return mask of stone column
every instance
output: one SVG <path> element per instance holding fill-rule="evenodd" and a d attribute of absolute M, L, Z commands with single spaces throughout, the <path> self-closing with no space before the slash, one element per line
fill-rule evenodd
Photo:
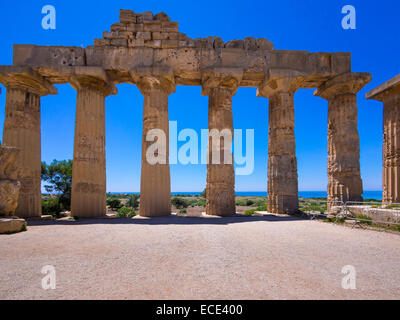
<path fill-rule="evenodd" d="M 140 73 L 135 74 L 137 86 L 144 96 L 143 115 L 142 156 L 141 171 L 140 200 L 140 208 L 139 212 L 140 216 L 152 217 L 161 216 L 167 216 L 171 214 L 171 193 L 170 178 L 169 155 L 169 128 L 168 105 L 168 98 L 171 93 L 175 92 L 175 84 L 173 74 L 169 73 L 164 74 L 158 70 L 149 70 L 144 74 Z"/>
<path fill-rule="evenodd" d="M 266 97 L 269 99 L 269 124 L 268 147 L 268 195 L 267 199 L 268 207 L 268 212 L 282 214 L 288 214 L 295 213 L 298 209 L 298 185 L 297 162 L 295 153 L 294 112 L 294 93 L 299 87 L 302 81 L 302 74 L 293 70 L 288 70 L 272 69 L 265 80 L 262 87 L 258 89 L 257 96 Z"/>
<path fill-rule="evenodd" d="M 16 163 L 18 174 L 17 180 L 21 182 L 21 187 L 19 195 L 18 206 L 14 215 L 25 218 L 41 216 L 41 135 L 40 112 L 40 97 L 49 94 L 56 94 L 57 90 L 45 79 L 31 69 L 23 67 L 5 66 L 0 66 L 0 82 L 4 84 L 7 88 L 5 119 L 3 135 L 3 141 L 4 145 L 16 147 L 21 150 Z"/>
<path fill-rule="evenodd" d="M 360 153 L 359 136 L 357 128 L 357 99 L 356 94 L 366 84 L 371 80 L 371 75 L 367 73 L 345 73 L 337 76 L 327 81 L 318 88 L 314 94 L 328 100 L 328 186 L 327 190 L 328 198 L 328 207 L 340 204 L 336 202 L 357 201 L 363 201 L 362 196 L 363 190 L 360 169 L 359 155 Z"/>
<path fill-rule="evenodd" d="M 374 99 L 383 102 L 383 172 L 382 176 L 383 188 L 383 194 L 382 198 L 384 203 L 400 203 L 400 75 L 399 75 L 372 90 L 366 94 L 366 99 Z"/>
<path fill-rule="evenodd" d="M 106 76 L 102 70 L 98 70 L 98 74 L 84 75 L 86 74 L 77 74 L 72 76 L 70 82 L 73 87 L 77 90 L 77 98 L 74 147 L 72 177 L 71 208 L 71 212 L 72 216 L 82 217 L 86 218 L 104 216 L 106 213 L 106 168 L 105 145 L 105 98 L 110 94 L 115 94 L 116 90 L 108 81 Z"/>
<path fill-rule="evenodd" d="M 209 137 L 207 153 L 208 151 L 206 197 L 206 212 L 208 215 L 229 216 L 236 214 L 235 203 L 235 175 L 233 161 L 233 156 L 231 150 L 233 138 L 232 96 L 236 93 L 242 76 L 242 70 L 229 69 L 219 70 L 215 69 L 208 72 L 204 72 L 202 76 L 202 95 L 209 95 L 208 122 Z"/>

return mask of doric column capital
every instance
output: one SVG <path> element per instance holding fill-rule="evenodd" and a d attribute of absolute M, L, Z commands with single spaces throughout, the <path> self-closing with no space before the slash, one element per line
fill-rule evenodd
<path fill-rule="evenodd" d="M 217 88 L 221 88 L 226 89 L 230 91 L 232 96 L 234 96 L 238 88 L 240 82 L 243 76 L 243 70 L 238 68 L 211 68 L 213 69 L 208 69 L 202 72 L 202 95 L 205 96 L 211 95 L 210 94 L 211 89 Z"/>
<path fill-rule="evenodd" d="M 174 93 L 176 88 L 174 76 L 172 68 L 168 67 L 158 66 L 152 67 L 139 67 L 129 72 L 133 81 L 136 84 L 143 95 L 149 94 L 152 89 L 157 89 L 162 91 L 168 94 Z"/>
<path fill-rule="evenodd" d="M 397 76 L 389 80 L 375 88 L 366 93 L 366 96 L 365 94 L 366 99 L 373 99 L 384 102 L 387 99 L 392 96 L 399 95 L 400 95 L 400 75 L 397 75 Z"/>
<path fill-rule="evenodd" d="M 338 75 L 328 80 L 321 85 L 314 93 L 315 96 L 319 96 L 327 100 L 331 100 L 333 98 L 338 95 L 347 94 L 357 94 L 365 85 L 371 81 L 371 73 L 358 73 L 350 72 Z"/>
<path fill-rule="evenodd" d="M 102 92 L 105 96 L 117 94 L 117 89 L 113 83 L 109 79 L 104 69 L 99 67 L 89 67 L 76 66 L 72 67 L 63 67 L 59 68 L 59 72 L 67 77 L 68 81 L 74 89 L 78 90 L 89 87 Z"/>
<path fill-rule="evenodd" d="M 13 88 L 24 89 L 32 93 L 42 96 L 52 94 L 57 94 L 57 88 L 52 85 L 48 80 L 29 67 L 19 66 L 0 66 L 0 82 L 8 88 Z"/>
<path fill-rule="evenodd" d="M 267 74 L 261 86 L 257 91 L 257 97 L 263 97 L 270 98 L 276 94 L 280 92 L 289 93 L 294 93 L 301 85 L 304 80 L 304 74 L 296 70 L 286 69 L 270 69 Z"/>

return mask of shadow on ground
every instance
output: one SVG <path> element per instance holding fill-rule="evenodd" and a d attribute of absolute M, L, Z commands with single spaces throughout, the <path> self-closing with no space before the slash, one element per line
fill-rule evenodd
<path fill-rule="evenodd" d="M 215 217 L 185 217 L 170 215 L 172 216 L 146 218 L 142 217 L 128 218 L 99 218 L 71 220 L 49 220 L 27 219 L 28 226 L 55 225 L 67 225 L 72 226 L 77 225 L 100 224 L 129 224 L 152 225 L 191 225 L 196 224 L 203 225 L 207 224 L 216 225 L 225 225 L 237 223 L 252 222 L 258 222 L 260 221 L 271 222 L 294 221 L 307 220 L 303 218 L 294 216 L 278 216 L 274 215 L 252 216 Z"/>

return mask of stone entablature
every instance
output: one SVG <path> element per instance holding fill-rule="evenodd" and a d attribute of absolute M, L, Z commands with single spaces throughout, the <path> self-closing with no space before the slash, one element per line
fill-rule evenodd
<path fill-rule="evenodd" d="M 339 128 L 339 135 L 329 138 L 329 159 L 338 159 L 333 166 L 343 168 L 348 162 L 347 157 L 334 144 L 348 130 L 351 143 L 356 144 L 350 157 L 353 171 L 349 174 L 328 170 L 332 186 L 331 199 L 358 200 L 363 189 L 359 172 L 356 92 L 369 81 L 368 75 L 351 73 L 351 53 L 334 53 L 282 50 L 276 50 L 271 42 L 265 38 L 224 41 L 216 36 L 203 39 L 192 39 L 179 31 L 178 22 L 172 22 L 165 13 L 135 13 L 130 10 L 120 10 L 120 21 L 104 32 L 102 39 L 95 39 L 94 46 L 80 47 L 14 45 L 13 66 L 0 66 L 0 80 L 7 88 L 6 118 L 3 138 L 21 149 L 21 182 L 26 185 L 25 210 L 29 216 L 40 215 L 40 121 L 34 122 L 34 136 L 24 129 L 25 124 L 16 121 L 14 110 L 22 111 L 23 117 L 40 118 L 40 97 L 46 94 L 56 94 L 53 84 L 70 83 L 78 92 L 76 119 L 72 198 L 72 211 L 81 216 L 103 215 L 105 210 L 105 148 L 104 105 L 106 96 L 117 93 L 115 84 L 126 83 L 137 85 L 144 97 L 143 138 L 150 129 L 161 128 L 168 134 L 168 96 L 175 91 L 176 85 L 198 85 L 202 87 L 202 95 L 209 96 L 209 129 L 227 129 L 233 132 L 232 99 L 239 87 L 254 87 L 258 89 L 257 96 L 269 98 L 270 116 L 269 120 L 268 207 L 271 212 L 290 213 L 298 209 L 297 160 L 295 154 L 294 115 L 294 93 L 300 88 L 319 88 L 315 93 L 328 100 L 331 112 L 330 122 Z M 170 181 L 169 164 L 150 165 L 145 158 L 147 145 L 143 139 L 140 214 L 144 216 L 166 215 L 170 210 Z M 223 215 L 235 214 L 233 164 L 209 164 L 207 168 L 207 213 Z M 349 120 L 344 128 L 339 122 L 344 114 Z M 224 144 L 221 148 L 230 149 L 230 144 Z M 337 90 L 338 94 L 330 95 L 331 90 Z M 88 121 L 86 115 L 93 115 Z M 209 147 L 214 148 L 209 140 Z"/>

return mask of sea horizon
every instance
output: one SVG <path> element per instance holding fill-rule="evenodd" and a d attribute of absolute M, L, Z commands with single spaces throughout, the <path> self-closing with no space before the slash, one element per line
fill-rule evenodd
<path fill-rule="evenodd" d="M 310 198 L 323 197 L 327 197 L 327 191 L 299 191 L 298 196 L 302 198 Z M 365 199 L 373 199 L 382 200 L 382 191 L 378 190 L 373 191 L 366 191 L 361 195 Z M 267 196 L 267 191 L 236 191 L 235 194 L 237 196 Z M 171 195 L 200 195 L 203 191 L 194 191 L 190 192 L 186 191 L 187 192 L 171 192 Z M 107 194 L 140 194 L 140 192 L 107 192 Z"/>

